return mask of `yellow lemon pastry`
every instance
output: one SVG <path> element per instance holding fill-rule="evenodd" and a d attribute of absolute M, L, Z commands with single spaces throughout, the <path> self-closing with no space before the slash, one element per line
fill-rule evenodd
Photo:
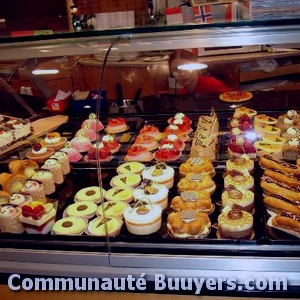
<path fill-rule="evenodd" d="M 55 235 L 81 235 L 85 230 L 87 225 L 87 221 L 86 220 L 82 218 L 72 217 L 66 217 L 55 222 L 55 223 L 52 228 L 52 233 Z"/>
<path fill-rule="evenodd" d="M 273 155 L 280 159 L 283 157 L 283 145 L 279 145 L 265 142 L 266 141 L 256 141 L 254 144 L 255 150 L 256 148 L 257 157 L 260 157 L 266 155 Z"/>
<path fill-rule="evenodd" d="M 101 202 L 104 199 L 105 191 L 103 188 L 96 186 L 92 186 L 81 189 L 77 192 L 74 198 L 75 203 L 76 202 L 81 201 L 89 201 L 93 202 L 97 204 Z"/>
<path fill-rule="evenodd" d="M 45 145 L 45 146 L 54 150 L 58 150 L 62 148 L 63 148 L 67 141 L 67 138 L 65 137 L 61 137 L 59 133 L 57 132 L 49 132 L 44 139 Z"/>
<path fill-rule="evenodd" d="M 137 174 L 131 173 L 125 173 L 127 174 L 122 174 L 115 176 L 111 179 L 110 185 L 113 187 L 130 187 L 134 188 L 138 186 L 140 184 L 141 180 L 141 176 Z"/>
<path fill-rule="evenodd" d="M 242 173 L 238 172 L 228 172 L 224 179 L 224 187 L 225 189 L 230 187 L 231 186 L 232 186 L 237 189 L 252 189 L 254 186 L 254 178 L 248 174 L 249 175 L 243 175 Z"/>
<path fill-rule="evenodd" d="M 254 124 L 262 124 L 260 123 L 271 125 L 277 124 L 277 119 L 275 118 L 273 118 L 264 114 L 259 114 L 254 117 Z"/>
<path fill-rule="evenodd" d="M 89 219 L 93 217 L 95 214 L 97 209 L 97 205 L 94 202 L 90 201 L 79 201 L 68 206 L 65 211 L 65 215 L 71 217 L 81 217 Z"/>
<path fill-rule="evenodd" d="M 106 218 L 107 217 L 112 216 L 121 218 L 123 217 L 123 213 L 125 209 L 128 205 L 125 201 L 108 201 L 110 202 L 105 202 L 100 205 L 97 209 L 97 212 L 96 212 L 98 216 L 103 216 L 104 214 Z"/>
<path fill-rule="evenodd" d="M 130 202 L 133 198 L 133 189 L 128 187 L 121 188 L 117 187 L 115 187 L 106 191 L 105 195 L 105 199 L 108 201 L 119 201 Z"/>
<path fill-rule="evenodd" d="M 123 224 L 123 220 L 117 217 L 109 216 L 109 217 L 102 218 L 104 217 L 98 217 L 89 222 L 86 232 L 89 235 L 104 237 L 107 236 L 117 236 L 120 231 Z"/>
<path fill-rule="evenodd" d="M 238 107 L 235 109 L 234 118 L 235 118 L 239 119 L 242 115 L 246 114 L 249 118 L 253 118 L 257 115 L 257 111 L 252 109 L 250 109 L 246 107 Z"/>
<path fill-rule="evenodd" d="M 119 174 L 132 173 L 137 174 L 141 174 L 144 169 L 145 169 L 145 165 L 139 162 L 128 162 L 121 164 L 117 169 L 117 173 Z"/>
<path fill-rule="evenodd" d="M 0 176 L 0 183 L 4 191 L 8 192 L 10 194 L 21 191 L 25 183 L 26 179 L 23 175 L 17 174 L 1 173 Z"/>

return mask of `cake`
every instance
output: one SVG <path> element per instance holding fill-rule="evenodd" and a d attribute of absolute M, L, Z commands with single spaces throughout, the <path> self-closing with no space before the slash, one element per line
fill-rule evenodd
<path fill-rule="evenodd" d="M 112 154 L 108 146 L 101 142 L 98 145 L 98 147 L 95 143 L 92 148 L 89 149 L 87 154 L 84 158 L 85 161 L 90 162 L 104 161 L 110 161 L 112 158 Z"/>
<path fill-rule="evenodd" d="M 14 174 L 19 174 L 23 175 L 26 179 L 31 178 L 35 173 L 38 168 L 39 170 L 39 165 L 34 160 L 28 159 L 21 160 L 19 159 L 13 159 L 15 160 L 11 160 L 8 165 L 10 171 Z"/>
<path fill-rule="evenodd" d="M 180 151 L 183 151 L 185 147 L 185 144 L 177 135 L 171 134 L 169 135 L 168 135 L 161 140 L 159 144 L 162 146 L 165 144 L 172 144 L 174 148 Z"/>
<path fill-rule="evenodd" d="M 0 126 L 0 149 L 1 151 L 10 146 L 14 143 L 14 137 L 12 131 L 7 128 L 3 126 Z"/>
<path fill-rule="evenodd" d="M 75 137 L 82 136 L 86 137 L 90 142 L 92 142 L 96 141 L 97 137 L 96 131 L 93 130 L 88 127 L 90 125 L 87 125 L 83 128 L 82 128 L 76 132 Z"/>
<path fill-rule="evenodd" d="M 145 205 L 137 206 L 133 208 L 129 207 L 125 209 L 123 214 L 126 226 L 128 231 L 133 234 L 138 235 L 148 235 L 154 233 L 160 229 L 162 224 L 162 209 L 160 205 L 154 204 L 147 204 Z"/>
<path fill-rule="evenodd" d="M 26 180 L 26 179 L 23 175 L 19 174 L 1 173 L 0 176 L 0 183 L 2 187 L 2 189 L 10 194 L 17 192 L 20 192 L 25 184 Z"/>
<path fill-rule="evenodd" d="M 102 142 L 104 145 L 108 147 L 111 152 L 111 153 L 115 153 L 120 149 L 121 145 L 116 141 L 115 140 L 113 136 L 108 134 L 102 137 Z"/>
<path fill-rule="evenodd" d="M 106 132 L 110 134 L 119 133 L 126 131 L 130 128 L 129 127 L 126 123 L 126 120 L 123 118 L 112 118 L 110 119 L 109 119 L 107 127 L 105 129 Z"/>
<path fill-rule="evenodd" d="M 4 204 L 0 206 L 0 229 L 2 233 L 9 233 L 20 234 L 24 232 L 24 228 L 22 224 L 19 219 L 19 218 L 21 214 L 21 209 L 18 207 L 14 207 L 16 206 L 8 204 Z"/>
<path fill-rule="evenodd" d="M 239 136 L 235 139 L 231 139 L 228 146 L 228 153 L 230 157 L 241 157 L 245 155 L 250 158 L 256 158 L 256 150 L 252 142 L 245 140 L 246 139 L 242 136 Z"/>
<path fill-rule="evenodd" d="M 154 158 L 158 161 L 174 161 L 178 159 L 183 154 L 176 148 L 175 148 L 173 144 L 162 144 L 164 145 L 160 146 L 158 150 L 154 152 Z"/>
<path fill-rule="evenodd" d="M 216 157 L 217 149 L 216 147 L 218 139 L 213 135 L 203 136 L 201 132 L 197 131 L 191 145 L 190 157 L 195 157 L 208 158 L 212 161 L 216 160 Z"/>
<path fill-rule="evenodd" d="M 226 161 L 226 170 L 229 171 L 237 171 L 244 174 L 245 175 L 253 173 L 254 167 L 254 161 L 250 159 L 249 158 L 247 155 L 244 155 L 240 157 L 234 157 L 234 156 L 230 159 Z"/>
<path fill-rule="evenodd" d="M 82 123 L 81 128 L 87 128 L 87 127 L 96 132 L 101 131 L 104 127 L 100 120 L 98 120 L 96 119 L 96 115 L 95 113 L 91 113 L 87 119 Z"/>
<path fill-rule="evenodd" d="M 139 162 L 127 162 L 125 163 L 124 163 L 119 166 L 118 165 L 117 172 L 119 174 L 132 173 L 137 174 L 141 174 L 144 169 L 145 169 L 145 165 Z"/>
<path fill-rule="evenodd" d="M 231 209 L 230 207 L 226 206 L 222 211 L 218 218 L 218 231 L 221 238 L 246 239 L 250 239 L 253 229 L 253 216 L 248 212 L 238 209 Z"/>
<path fill-rule="evenodd" d="M 22 193 L 26 193 L 28 194 L 35 200 L 43 202 L 46 202 L 46 197 L 43 184 L 40 181 L 32 179 L 27 179 L 27 180 L 22 190 Z"/>
<path fill-rule="evenodd" d="M 154 182 L 149 180 L 146 180 L 142 182 L 142 183 L 139 187 L 135 188 L 133 192 L 133 196 L 136 201 L 147 199 L 148 204 L 149 203 L 156 204 L 160 205 L 162 209 L 166 208 L 168 204 L 168 197 L 169 191 L 164 185 L 160 184 Z"/>
<path fill-rule="evenodd" d="M 69 159 L 69 162 L 73 163 L 81 160 L 83 156 L 81 155 L 79 151 L 74 148 L 71 147 L 70 142 L 67 142 L 64 148 L 61 149 L 61 153 L 62 152 L 66 153 Z"/>
<path fill-rule="evenodd" d="M 87 226 L 87 222 L 85 219 L 74 217 L 66 217 L 56 221 L 52 228 L 52 234 L 57 235 L 79 235 L 83 234 Z"/>
<path fill-rule="evenodd" d="M 90 201 L 95 203 L 98 204 L 104 199 L 105 191 L 103 188 L 96 186 L 91 186 L 82 189 L 77 192 L 74 198 L 75 203 L 76 202 L 83 201 Z"/>
<path fill-rule="evenodd" d="M 256 148 L 257 157 L 260 157 L 266 155 L 273 155 L 277 157 L 279 159 L 283 158 L 283 145 L 278 145 L 270 143 L 263 141 L 258 141 L 254 143 L 255 150 Z"/>
<path fill-rule="evenodd" d="M 151 161 L 153 158 L 153 154 L 146 148 L 142 146 L 140 146 L 132 145 L 128 150 L 126 155 L 124 156 L 124 160 L 127 161 L 135 161 L 142 162 Z"/>
<path fill-rule="evenodd" d="M 80 201 L 70 205 L 66 208 L 64 212 L 65 216 L 70 217 L 82 217 L 87 219 L 91 219 L 95 214 L 98 207 L 97 206 L 94 202 L 90 201 Z"/>
<path fill-rule="evenodd" d="M 233 187 L 229 188 L 223 192 L 221 197 L 222 201 L 222 207 L 224 207 L 228 206 L 232 208 L 239 208 L 243 210 L 247 211 L 251 213 L 253 211 L 254 207 L 254 194 L 252 191 L 244 189 L 237 189 Z"/>
<path fill-rule="evenodd" d="M 211 194 L 215 191 L 216 187 L 216 186 L 210 175 L 206 174 L 202 175 L 203 174 L 187 173 L 185 177 L 181 179 L 180 180 L 177 185 L 178 189 L 180 192 L 185 191 L 203 191 L 207 192 Z"/>
<path fill-rule="evenodd" d="M 46 195 L 49 195 L 55 192 L 56 189 L 53 175 L 50 171 L 46 170 L 38 170 L 34 175 L 32 178 L 33 179 L 42 182 L 44 189 Z"/>
<path fill-rule="evenodd" d="M 255 126 L 257 123 L 258 125 L 262 124 L 273 125 L 277 124 L 277 119 L 266 115 L 264 114 L 259 114 L 254 117 L 254 122 Z"/>
<path fill-rule="evenodd" d="M 82 153 L 83 152 L 88 152 L 93 146 L 89 139 L 81 134 L 81 135 L 78 136 L 73 138 L 70 142 L 70 145 L 73 149 L 74 147 L 78 152 Z"/>
<path fill-rule="evenodd" d="M 157 140 L 160 140 L 162 136 L 161 132 L 159 130 L 156 126 L 148 124 L 145 124 L 141 129 L 138 134 L 149 135 L 153 137 Z"/>
<path fill-rule="evenodd" d="M 64 152 L 60 151 L 56 151 L 50 158 L 51 159 L 57 159 L 58 163 L 61 165 L 63 175 L 65 175 L 69 174 L 71 170 L 70 169 L 70 164 L 68 155 Z"/>
<path fill-rule="evenodd" d="M 64 179 L 63 175 L 62 168 L 57 159 L 53 158 L 50 158 L 46 160 L 44 164 L 41 168 L 44 170 L 50 171 L 52 173 L 54 182 L 55 184 L 59 184 L 63 183 Z"/>
<path fill-rule="evenodd" d="M 32 149 L 26 153 L 26 157 L 29 159 L 36 161 L 38 163 L 42 163 L 54 154 L 54 150 L 50 148 L 47 148 L 43 140 L 39 143 L 35 143 L 37 144 L 33 145 Z"/>
<path fill-rule="evenodd" d="M 244 175 L 245 174 L 237 171 L 229 171 L 225 174 L 224 181 L 224 187 L 225 189 L 231 186 L 235 187 L 237 189 L 245 189 L 250 190 L 248 189 L 253 189 L 254 185 L 254 179 L 249 173 Z"/>
<path fill-rule="evenodd" d="M 25 229 L 27 233 L 34 234 L 46 234 L 50 232 L 55 221 L 57 209 L 57 202 L 51 202 L 45 203 L 38 201 L 33 201 L 26 205 L 22 206 L 22 213 L 19 218 Z"/>
<path fill-rule="evenodd" d="M 8 192 L 4 191 L 0 191 L 0 205 L 4 204 L 8 204 L 11 197 L 11 196 Z"/>
<path fill-rule="evenodd" d="M 125 209 L 128 205 L 125 201 L 108 201 L 110 202 L 105 202 L 100 205 L 97 209 L 97 215 L 99 216 L 112 217 L 110 216 L 116 217 L 123 218 L 123 213 Z"/>
<path fill-rule="evenodd" d="M 44 139 L 45 145 L 48 148 L 50 148 L 56 151 L 59 150 L 64 147 L 65 143 L 67 142 L 67 138 L 65 137 L 61 137 L 59 133 L 57 132 L 49 132 Z"/>
<path fill-rule="evenodd" d="M 284 117 L 279 117 L 278 120 L 277 127 L 278 127 L 283 130 L 281 131 L 286 131 L 287 129 L 291 127 L 295 127 L 299 129 L 300 127 L 300 122 L 293 119 L 294 118 Z"/>
<path fill-rule="evenodd" d="M 159 163 L 155 165 L 147 168 L 143 170 L 142 175 L 143 179 L 148 179 L 150 180 L 166 186 L 169 190 L 173 187 L 174 181 L 174 175 L 175 171 L 172 167 L 168 166 L 164 163 Z"/>
<path fill-rule="evenodd" d="M 133 189 L 128 187 L 118 188 L 120 187 L 114 187 L 106 191 L 105 195 L 105 199 L 108 201 L 114 201 L 112 202 L 118 201 L 131 202 L 133 198 Z"/>
<path fill-rule="evenodd" d="M 240 106 L 242 107 L 239 107 L 235 108 L 234 118 L 239 118 L 243 115 L 247 115 L 248 117 L 252 119 L 253 118 L 257 115 L 257 111 L 252 109 L 250 109 L 246 107 Z"/>
<path fill-rule="evenodd" d="M 21 206 L 29 204 L 30 202 L 34 200 L 32 196 L 30 194 L 22 193 L 14 193 L 10 196 L 9 203 L 9 204 L 16 205 L 21 207 Z"/>
<path fill-rule="evenodd" d="M 196 157 L 192 157 L 194 158 L 190 158 L 185 162 L 180 165 L 179 170 L 180 174 L 184 176 L 188 173 L 195 173 L 208 174 L 212 177 L 214 176 L 216 172 L 215 171 L 212 163 L 210 159 L 206 158 Z"/>
<path fill-rule="evenodd" d="M 87 234 L 93 236 L 105 237 L 109 236 L 110 237 L 118 235 L 120 231 L 123 224 L 123 220 L 117 217 L 111 216 L 107 217 L 100 217 L 96 218 L 89 222 L 86 231 Z"/>
<path fill-rule="evenodd" d="M 204 238 L 210 233 L 211 223 L 209 218 L 207 214 L 199 211 L 189 210 L 184 210 L 179 212 L 173 212 L 168 215 L 167 222 L 167 227 L 169 232 L 173 237 L 180 238 Z"/>
<path fill-rule="evenodd" d="M 8 121 L 4 119 L 2 122 L 5 122 L 5 126 L 7 126 L 11 131 L 12 129 L 13 136 L 15 141 L 21 140 L 26 138 L 32 134 L 33 132 L 32 125 L 31 127 L 30 121 L 18 118 L 9 117 Z"/>
<path fill-rule="evenodd" d="M 153 136 L 144 134 L 141 134 L 137 136 L 134 142 L 134 145 L 139 146 L 145 147 L 146 148 L 150 151 L 155 149 L 158 148 L 158 144 L 156 139 Z"/>
<path fill-rule="evenodd" d="M 111 179 L 110 184 L 113 187 L 121 187 L 119 188 L 128 187 L 134 188 L 136 187 L 140 184 L 141 180 L 141 176 L 137 174 L 131 173 L 125 173 L 127 174 L 122 174 L 115 176 Z"/>
<path fill-rule="evenodd" d="M 283 146 L 286 142 L 287 140 L 285 138 L 272 134 L 266 133 L 261 136 L 261 140 L 267 143 L 278 145 L 282 145 Z"/>
<path fill-rule="evenodd" d="M 184 191 L 179 194 L 181 195 L 176 196 L 172 199 L 171 206 L 171 208 L 175 211 L 192 210 L 197 211 L 201 211 L 209 214 L 213 211 L 214 207 L 214 206 L 211 201 L 210 195 L 208 192 L 200 191 Z"/>

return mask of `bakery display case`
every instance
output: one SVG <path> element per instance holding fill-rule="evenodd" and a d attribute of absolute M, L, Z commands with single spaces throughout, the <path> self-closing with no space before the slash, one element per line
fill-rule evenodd
<path fill-rule="evenodd" d="M 270 170 L 257 158 L 249 159 L 254 154 L 271 152 L 276 155 L 272 161 L 279 168 L 282 164 L 290 170 L 296 170 L 297 146 L 292 155 L 283 157 L 280 137 L 273 143 L 265 141 L 252 146 L 232 138 L 233 128 L 232 118 L 243 106 L 248 117 L 238 117 L 238 129 L 272 130 L 272 120 L 283 120 L 287 112 L 300 110 L 299 91 L 262 91 L 253 93 L 251 101 L 236 103 L 220 101 L 219 95 L 195 97 L 165 93 L 137 98 L 120 106 L 111 106 L 117 99 L 108 99 L 106 111 L 100 108 L 99 121 L 88 117 L 89 110 L 81 112 L 67 109 L 68 120 L 53 129 L 48 128 L 39 135 L 13 149 L 1 148 L 1 186 L 7 191 L 6 179 L 19 174 L 27 158 L 37 162 L 29 167 L 35 175 L 24 175 L 21 189 L 18 184 L 13 184 L 10 193 L 28 189 L 31 194 L 33 183 L 44 183 L 44 197 L 38 196 L 34 205 L 23 204 L 20 220 L 27 233 L 11 233 L 17 221 L 11 217 L 9 230 L 1 217 L 0 272 L 50 276 L 107 277 L 123 277 L 131 274 L 137 277 L 146 272 L 148 282 L 153 282 L 155 274 L 163 274 L 167 277 L 234 277 L 242 285 L 249 276 L 256 279 L 275 277 L 286 278 L 289 285 L 287 295 L 291 297 L 299 293 L 300 257 L 299 232 L 288 233 L 278 229 L 270 220 L 269 209 L 265 193 L 274 187 L 268 178 L 273 178 Z M 297 20 L 225 24 L 177 26 L 86 32 L 37 37 L 7 38 L 0 39 L 1 60 L 10 60 L 94 54 L 113 45 L 122 51 L 178 49 L 185 43 L 190 48 L 224 46 L 293 43 L 299 42 L 299 25 Z M 298 209 L 298 177 L 284 178 L 293 184 L 287 195 L 286 186 L 279 186 L 279 195 L 291 199 L 294 211 Z M 68 156 L 71 165 L 50 185 L 47 179 L 61 164 L 60 157 Z M 62 154 L 40 152 L 46 144 L 57 147 Z M 245 210 L 229 207 L 232 199 L 243 199 L 237 206 Z M 229 159 L 232 152 L 242 154 L 239 160 Z M 42 118 L 49 117 L 49 112 L 41 111 L 38 115 Z M 290 164 L 278 163 L 278 159 L 289 159 Z M 179 119 L 178 126 L 172 127 L 172 122 Z M 267 183 L 261 187 L 261 179 Z M 91 146 L 96 141 L 100 146 Z M 247 291 L 242 287 L 240 293 Z M 224 289 L 223 294 L 231 292 Z"/>

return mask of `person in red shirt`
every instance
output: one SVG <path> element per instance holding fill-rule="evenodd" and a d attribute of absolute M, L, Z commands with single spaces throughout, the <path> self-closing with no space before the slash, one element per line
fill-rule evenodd
<path fill-rule="evenodd" d="M 177 81 L 183 88 L 179 90 L 179 94 L 218 94 L 230 91 L 230 88 L 223 82 L 213 77 L 201 75 L 199 70 L 191 68 L 193 70 L 181 69 L 182 65 L 190 65 L 194 63 L 199 64 L 198 57 L 190 51 L 181 49 L 183 50 L 176 50 L 170 55 L 169 62 L 170 71 Z M 197 66 L 194 67 L 197 68 Z"/>

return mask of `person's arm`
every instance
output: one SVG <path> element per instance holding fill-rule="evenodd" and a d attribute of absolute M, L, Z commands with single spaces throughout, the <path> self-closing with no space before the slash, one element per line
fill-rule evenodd
<path fill-rule="evenodd" d="M 211 92 L 212 93 L 222 93 L 231 91 L 231 89 L 222 81 L 218 79 L 211 77 L 210 76 L 208 83 L 207 81 L 208 86 L 207 87 Z"/>

